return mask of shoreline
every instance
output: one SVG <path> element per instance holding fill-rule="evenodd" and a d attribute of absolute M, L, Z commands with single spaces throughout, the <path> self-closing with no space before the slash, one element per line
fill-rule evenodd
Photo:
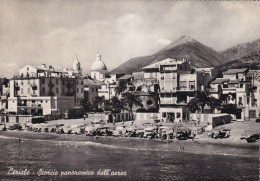
<path fill-rule="evenodd" d="M 160 143 L 164 143 L 175 144 L 173 143 L 181 144 L 185 144 L 189 145 L 190 144 L 203 145 L 224 146 L 225 146 L 244 149 L 259 149 L 260 147 L 260 146 L 259 142 L 251 143 L 243 142 L 245 143 L 231 142 L 232 141 L 226 142 L 219 142 L 211 141 L 212 138 L 205 139 L 201 139 L 201 140 L 198 138 L 193 141 L 191 140 L 170 140 L 168 143 L 167 140 L 153 139 L 142 138 L 134 137 L 125 137 L 103 136 L 88 136 L 82 135 L 66 134 L 44 133 L 40 133 L 21 130 L 23 131 L 0 131 L 0 135 L 11 138 L 18 138 L 28 139 L 35 140 L 33 139 L 48 141 L 48 140 L 57 141 L 73 141 L 77 142 L 92 141 L 96 143 L 103 142 L 101 141 L 108 140 L 115 141 L 120 142 L 118 141 L 126 140 L 130 141 L 130 140 L 142 142 L 144 141 L 148 141 Z"/>

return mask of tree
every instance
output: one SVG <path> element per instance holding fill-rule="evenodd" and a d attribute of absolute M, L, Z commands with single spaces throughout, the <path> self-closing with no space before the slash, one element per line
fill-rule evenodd
<path fill-rule="evenodd" d="M 132 92 L 126 92 L 122 94 L 122 100 L 127 106 L 130 112 L 132 112 L 132 109 L 134 105 L 137 106 L 142 106 L 142 100 L 141 100 L 139 95 L 137 95 Z"/>
<path fill-rule="evenodd" d="M 89 112 L 93 111 L 94 106 L 93 105 L 90 101 L 89 103 L 89 100 L 86 98 L 84 98 L 80 100 L 80 106 L 85 112 Z"/>
<path fill-rule="evenodd" d="M 117 87 L 115 89 L 116 95 L 119 95 L 123 93 L 127 88 L 127 81 L 125 80 L 120 80 Z"/>
<path fill-rule="evenodd" d="M 123 110 L 127 108 L 126 107 L 125 101 L 118 99 L 118 97 L 114 96 L 113 96 L 110 101 L 111 109 L 112 107 L 112 112 L 120 113 L 122 109 Z"/>
<path fill-rule="evenodd" d="M 105 97 L 103 96 L 99 97 L 101 96 L 96 96 L 94 101 L 94 105 L 96 109 L 102 109 L 102 106 L 104 111 L 104 109 Z"/>
<path fill-rule="evenodd" d="M 213 108 L 216 107 L 220 105 L 221 101 L 211 96 L 206 92 L 202 91 L 203 92 L 198 91 L 193 99 L 192 98 L 188 104 L 189 108 L 191 112 L 197 112 L 195 111 L 199 109 L 200 106 L 201 108 L 201 112 L 204 113 L 204 107 L 207 105 L 211 107 L 209 108 Z"/>

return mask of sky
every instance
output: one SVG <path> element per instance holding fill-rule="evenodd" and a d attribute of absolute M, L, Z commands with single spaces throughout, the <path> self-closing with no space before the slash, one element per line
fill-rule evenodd
<path fill-rule="evenodd" d="M 0 75 L 8 76 L 18 73 L 19 69 L 26 65 L 39 65 L 43 64 L 71 68 L 76 54 L 85 73 L 89 73 L 91 65 L 95 59 L 97 53 L 100 53 L 109 71 L 115 68 L 124 62 L 134 57 L 150 55 L 166 46 L 183 35 L 189 36 L 206 45 L 218 51 L 228 48 L 237 44 L 252 41 L 260 38 L 260 2 L 254 1 L 179 1 L 153 0 L 52 0 L 0 0 Z"/>

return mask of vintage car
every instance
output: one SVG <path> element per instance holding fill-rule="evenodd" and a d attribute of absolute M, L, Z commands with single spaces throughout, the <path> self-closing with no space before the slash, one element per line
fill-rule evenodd
<path fill-rule="evenodd" d="M 22 128 L 21 124 L 17 123 L 14 124 L 8 127 L 10 128 L 7 129 L 12 130 L 21 130 Z"/>
<path fill-rule="evenodd" d="M 247 138 L 246 139 L 248 143 L 253 142 L 254 142 L 259 139 L 260 139 L 260 134 L 254 134 L 249 137 Z"/>
<path fill-rule="evenodd" d="M 187 128 L 184 128 L 180 129 L 176 131 L 176 138 L 179 140 L 186 140 L 190 138 L 191 138 L 191 130 Z"/>
<path fill-rule="evenodd" d="M 230 135 L 231 130 L 229 129 L 219 129 L 221 130 L 216 130 L 210 134 L 209 133 L 209 137 L 217 139 L 220 138 L 228 138 Z"/>
<path fill-rule="evenodd" d="M 143 137 L 145 138 L 149 138 L 150 139 L 155 138 L 156 134 L 156 129 L 158 128 L 154 127 L 147 127 L 149 128 L 145 128 L 144 131 Z"/>

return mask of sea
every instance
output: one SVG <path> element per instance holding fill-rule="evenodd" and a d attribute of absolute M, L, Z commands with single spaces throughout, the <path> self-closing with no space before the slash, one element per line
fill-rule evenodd
<path fill-rule="evenodd" d="M 259 162 L 259 149 L 253 149 L 222 145 L 202 144 L 194 143 L 190 141 L 172 142 L 150 140 L 144 139 L 122 139 L 118 138 L 114 139 L 105 139 L 101 138 L 97 139 L 79 140 L 53 139 L 24 138 L 19 140 L 17 137 L 7 137 L 0 134 L 0 180 L 85 180 L 140 180 L 145 181 L 156 180 L 164 180 L 179 181 L 184 180 L 191 181 L 214 180 L 219 181 L 223 180 L 230 181 L 234 180 L 257 181 L 259 180 L 260 167 Z"/>

